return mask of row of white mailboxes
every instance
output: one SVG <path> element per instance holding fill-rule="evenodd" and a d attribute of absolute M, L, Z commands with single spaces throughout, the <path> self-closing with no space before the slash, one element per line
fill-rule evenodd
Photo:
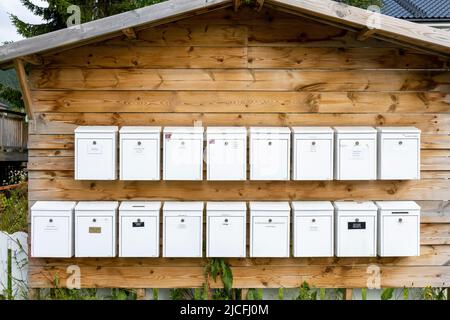
<path fill-rule="evenodd" d="M 376 129 L 371 127 L 296 127 L 291 129 L 286 127 L 250 127 L 249 146 L 250 180 L 304 180 L 374 180 L 378 179 L 393 180 L 420 179 L 420 130 L 412 127 L 380 127 Z M 207 180 L 247 180 L 247 127 L 208 127 L 206 131 L 206 154 L 203 150 L 204 132 L 203 127 L 166 127 L 163 131 L 163 180 L 202 180 L 204 156 L 207 160 Z M 75 129 L 75 180 L 113 180 L 117 178 L 117 141 L 118 126 L 83 126 Z M 160 180 L 160 151 L 161 127 L 144 127 L 121 127 L 120 132 L 120 180 Z M 292 160 L 291 157 L 291 134 L 292 136 Z"/>
<path fill-rule="evenodd" d="M 420 207 L 413 201 L 396 201 L 364 202 L 342 201 L 332 203 L 328 201 L 292 201 L 293 257 L 326 257 L 335 255 L 339 257 L 406 256 L 416 256 L 420 254 Z M 32 206 L 32 256 L 37 257 L 91 257 L 116 257 L 116 216 L 119 209 L 119 257 L 159 257 L 161 202 L 122 202 L 120 206 L 118 202 L 77 202 L 40 201 Z M 289 257 L 291 236 L 291 207 L 289 202 L 249 202 L 250 214 L 250 257 Z M 246 257 L 247 206 L 245 202 L 206 202 L 206 257 Z M 202 257 L 204 202 L 165 202 L 163 208 L 163 257 Z"/>

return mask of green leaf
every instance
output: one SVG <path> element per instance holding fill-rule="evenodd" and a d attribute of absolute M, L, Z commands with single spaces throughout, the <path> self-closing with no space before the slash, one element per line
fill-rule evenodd
<path fill-rule="evenodd" d="M 367 290 L 366 288 L 362 288 L 361 290 L 362 300 L 367 300 Z"/>
<path fill-rule="evenodd" d="M 282 287 L 278 289 L 278 299 L 280 300 L 284 300 L 284 287 L 283 289 Z"/>
<path fill-rule="evenodd" d="M 224 285 L 224 289 L 226 290 L 229 295 L 231 295 L 231 293 L 233 282 L 233 277 L 231 269 L 229 265 L 223 260 L 221 260 L 221 279 Z"/>
<path fill-rule="evenodd" d="M 404 300 L 408 300 L 409 296 L 409 289 L 407 288 L 403 288 L 403 296 Z"/>
<path fill-rule="evenodd" d="M 395 289 L 393 288 L 387 288 L 383 290 L 381 294 L 381 300 L 388 300 L 392 299 L 393 295 Z"/>

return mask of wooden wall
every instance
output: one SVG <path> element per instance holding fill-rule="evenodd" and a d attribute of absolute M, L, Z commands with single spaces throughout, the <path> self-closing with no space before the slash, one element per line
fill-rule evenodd
<path fill-rule="evenodd" d="M 29 76 L 35 120 L 30 124 L 29 200 L 120 200 L 141 199 L 204 200 L 336 200 L 340 199 L 395 200 L 417 200 L 423 208 L 421 239 L 422 256 L 405 258 L 231 259 L 235 287 L 298 287 L 304 280 L 317 287 L 365 287 L 371 272 L 367 267 L 373 263 L 380 267 L 382 287 L 450 286 L 450 73 L 445 59 L 372 39 L 358 41 L 354 33 L 284 13 L 264 10 L 258 13 L 246 10 L 234 13 L 229 9 L 139 31 L 135 40 L 121 37 L 55 54 L 44 56 L 45 66 L 32 66 Z M 422 179 L 418 181 L 379 181 L 363 182 L 341 181 L 319 182 L 175 182 L 74 181 L 73 130 L 79 125 L 190 125 L 200 120 L 204 125 L 277 126 L 310 125 L 416 126 L 422 130 Z M 200 287 L 203 282 L 203 259 L 30 259 L 30 287 L 49 287 L 57 274 L 63 286 L 67 265 L 76 264 L 81 267 L 82 287 Z"/>

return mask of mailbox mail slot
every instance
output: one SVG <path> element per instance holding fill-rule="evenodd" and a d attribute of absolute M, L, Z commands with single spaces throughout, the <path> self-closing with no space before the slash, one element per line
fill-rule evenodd
<path fill-rule="evenodd" d="M 412 201 L 380 201 L 375 203 L 379 207 L 378 216 L 378 255 L 383 257 L 410 256 L 420 256 L 420 206 L 416 203 Z"/>
<path fill-rule="evenodd" d="M 161 206 L 161 202 L 135 201 L 122 202 L 119 208 L 119 257 L 159 257 L 159 219 Z"/>

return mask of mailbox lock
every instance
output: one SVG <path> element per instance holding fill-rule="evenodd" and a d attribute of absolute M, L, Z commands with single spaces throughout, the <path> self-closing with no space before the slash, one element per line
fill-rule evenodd
<path fill-rule="evenodd" d="M 53 221 L 53 219 L 49 219 L 49 222 L 52 223 Z"/>
<path fill-rule="evenodd" d="M 95 141 L 93 141 L 92 144 L 95 145 L 98 143 Z"/>
<path fill-rule="evenodd" d="M 401 141 L 399 141 L 398 144 L 401 145 L 404 143 Z"/>
<path fill-rule="evenodd" d="M 184 223 L 186 221 L 183 219 L 181 219 L 181 223 Z"/>
<path fill-rule="evenodd" d="M 270 142 L 269 140 L 268 145 L 271 146 L 272 144 L 271 140 Z"/>
<path fill-rule="evenodd" d="M 224 222 L 227 223 L 228 223 L 228 219 L 225 219 Z"/>
<path fill-rule="evenodd" d="M 96 219 L 95 218 L 91 221 L 96 222 Z"/>
<path fill-rule="evenodd" d="M 224 144 L 227 146 L 228 145 L 228 141 L 227 140 Z"/>
<path fill-rule="evenodd" d="M 356 141 L 355 144 L 357 147 L 359 145 L 359 141 Z"/>
<path fill-rule="evenodd" d="M 137 144 L 139 146 L 142 144 L 141 141 L 138 141 Z"/>
<path fill-rule="evenodd" d="M 402 223 L 403 219 L 401 218 L 399 218 L 398 221 L 400 223 Z"/>
<path fill-rule="evenodd" d="M 355 222 L 359 222 L 359 219 L 357 218 L 356 217 Z"/>
<path fill-rule="evenodd" d="M 183 141 L 182 140 L 181 145 L 185 145 L 185 142 Z"/>
<path fill-rule="evenodd" d="M 271 223 L 272 221 L 272 219 L 269 219 L 268 222 Z"/>
<path fill-rule="evenodd" d="M 315 221 L 316 223 L 316 219 L 312 219 L 313 224 Z"/>
<path fill-rule="evenodd" d="M 313 140 L 312 145 L 315 146 L 316 144 L 315 140 L 314 142 Z"/>

